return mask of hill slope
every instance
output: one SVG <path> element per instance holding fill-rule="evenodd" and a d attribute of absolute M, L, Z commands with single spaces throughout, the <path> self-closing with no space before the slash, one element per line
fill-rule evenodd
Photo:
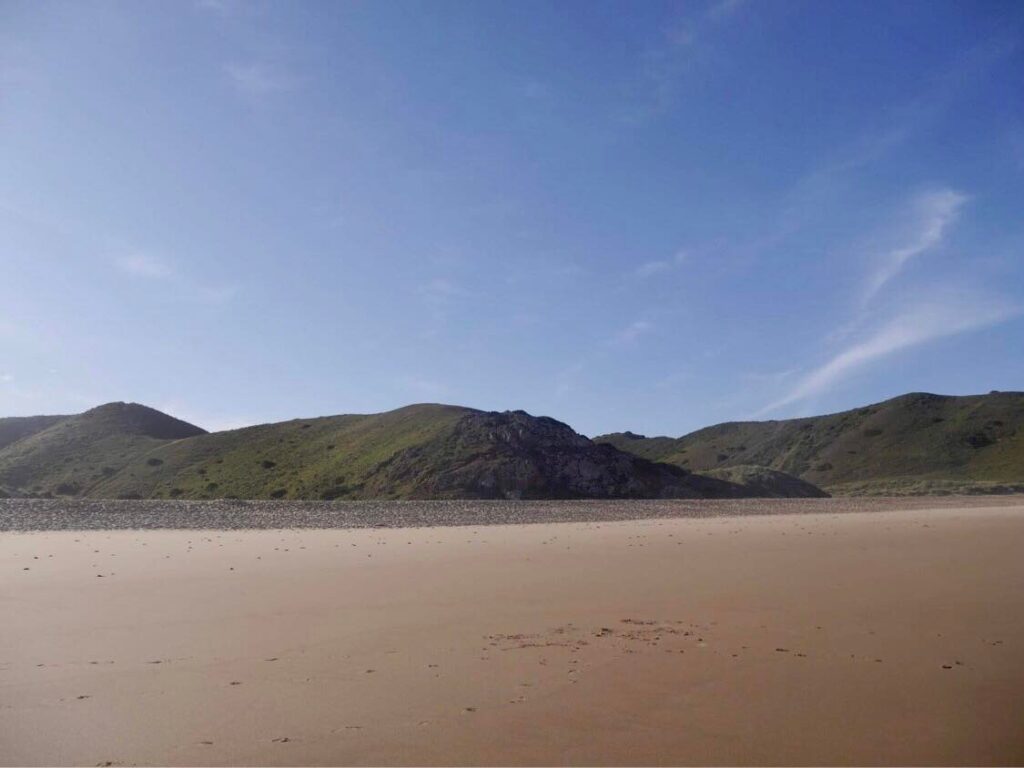
<path fill-rule="evenodd" d="M 31 416 L 27 417 L 12 417 L 0 418 L 0 450 L 24 438 L 37 433 L 67 418 L 67 416 Z"/>
<path fill-rule="evenodd" d="M 0 449 L 0 487 L 31 494 L 84 495 L 105 478 L 113 476 L 140 454 L 167 442 L 204 434 L 202 429 L 142 405 L 121 403 L 110 403 L 72 417 L 35 417 L 56 419 L 51 424 Z"/>
<path fill-rule="evenodd" d="M 219 498 L 223 497 L 309 499 L 438 498 L 723 497 L 746 495 L 740 487 L 724 481 L 696 476 L 672 466 L 654 464 L 607 446 L 598 446 L 553 419 L 537 418 L 521 412 L 489 413 L 447 405 L 416 405 L 381 414 L 338 416 L 285 422 L 205 435 L 151 448 L 117 473 L 90 488 L 89 495 L 100 497 L 177 498 Z"/>
<path fill-rule="evenodd" d="M 761 466 L 738 465 L 709 470 L 703 473 L 705 476 L 737 484 L 746 490 L 750 496 L 770 498 L 820 498 L 830 496 L 824 490 L 806 481 L 787 473 Z"/>
<path fill-rule="evenodd" d="M 698 472 L 742 465 L 758 465 L 783 471 L 834 492 L 869 492 L 882 489 L 892 492 L 923 492 L 933 488 L 952 490 L 1024 482 L 1024 392 L 996 392 L 986 395 L 955 397 L 915 392 L 866 407 L 830 415 L 779 421 L 725 423 L 703 429 L 679 438 L 648 438 L 627 432 L 597 437 L 594 442 L 603 442 L 647 459 L 670 463 Z"/>

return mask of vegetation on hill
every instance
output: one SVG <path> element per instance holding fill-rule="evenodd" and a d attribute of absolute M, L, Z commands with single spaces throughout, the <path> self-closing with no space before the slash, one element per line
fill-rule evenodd
<path fill-rule="evenodd" d="M 794 420 L 719 424 L 679 438 L 649 438 L 626 432 L 589 440 L 558 421 L 515 411 L 495 413 L 448 405 L 415 405 L 385 413 L 301 419 L 210 434 L 195 426 L 138 404 L 111 403 L 76 416 L 0 419 L 0 494 L 142 498 L 398 499 L 425 498 L 684 498 L 758 496 L 816 496 L 824 488 L 833 494 L 1007 492 L 1024 487 L 1024 393 L 992 393 L 984 396 L 952 397 L 916 393 L 841 413 Z"/>
<path fill-rule="evenodd" d="M 738 465 L 710 470 L 702 473 L 706 476 L 736 484 L 746 490 L 750 496 L 770 498 L 822 498 L 830 495 L 813 484 L 787 473 L 761 466 Z"/>
<path fill-rule="evenodd" d="M 31 416 L 27 417 L 14 417 L 0 418 L 0 450 L 16 442 L 39 432 L 68 417 L 64 416 Z"/>
<path fill-rule="evenodd" d="M 292 421 L 217 433 L 155 447 L 91 490 L 89 495 L 128 498 L 199 498 L 348 499 L 463 498 L 693 497 L 742 495 L 739 489 L 724 481 L 699 479 L 675 467 L 654 464 L 605 446 L 597 446 L 559 422 L 522 413 L 489 413 L 445 405 L 416 405 L 381 414 L 344 416 Z"/>
<path fill-rule="evenodd" d="M 378 466 L 402 450 L 430 440 L 473 410 L 441 405 L 417 405 L 375 415 L 347 415 L 295 420 L 203 435 L 189 440 L 155 446 L 129 463 L 123 471 L 94 488 L 90 495 L 129 498 L 248 498 L 325 499 L 362 498 L 366 480 Z M 396 488 L 389 497 L 401 496 L 404 489 Z"/>
<path fill-rule="evenodd" d="M 994 392 L 987 395 L 954 397 L 913 392 L 881 403 L 831 415 L 779 421 L 731 422 L 709 427 L 678 438 L 648 438 L 628 433 L 606 435 L 594 439 L 650 460 L 670 463 L 699 472 L 742 465 L 758 465 L 786 472 L 834 493 L 871 493 L 873 488 L 918 488 L 917 492 L 930 492 L 936 482 L 945 483 L 946 492 L 959 486 L 977 492 L 988 487 L 995 489 L 1024 481 L 1024 392 Z"/>
<path fill-rule="evenodd" d="M 138 455 L 166 442 L 204 434 L 202 429 L 142 405 L 121 403 L 111 403 L 72 417 L 58 418 L 48 426 L 11 443 L 0 450 L 0 487 L 7 487 L 9 495 L 14 491 L 34 495 L 86 495 L 105 479 L 117 474 Z"/>

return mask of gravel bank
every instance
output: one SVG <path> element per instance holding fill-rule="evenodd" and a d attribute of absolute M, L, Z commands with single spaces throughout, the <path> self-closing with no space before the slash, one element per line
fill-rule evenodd
<path fill-rule="evenodd" d="M 572 522 L 593 522 L 667 518 L 702 518 L 745 515 L 866 512 L 905 509 L 1007 507 L 1024 505 L 1024 496 L 992 497 L 953 497 L 835 498 L 823 499 L 497 501 L 402 501 L 358 502 L 284 501 L 150 501 L 51 499 L 0 499 L 0 531 L 171 529 L 236 530 L 245 529 L 329 529 L 385 527 L 390 528 Z"/>

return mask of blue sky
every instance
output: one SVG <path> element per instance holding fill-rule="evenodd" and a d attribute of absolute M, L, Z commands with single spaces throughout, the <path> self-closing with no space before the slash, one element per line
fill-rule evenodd
<path fill-rule="evenodd" d="M 1024 6 L 1017 2 L 794 2 L 743 0 L 683 3 L 464 3 L 7 2 L 0 10 L 0 414 L 75 412 L 112 399 L 145 402 L 212 429 L 301 416 L 385 410 L 413 402 L 437 401 L 555 416 L 587 434 L 621 429 L 673 435 L 725 420 L 787 417 L 839 410 L 913 390 L 958 394 L 1024 387 Z"/>

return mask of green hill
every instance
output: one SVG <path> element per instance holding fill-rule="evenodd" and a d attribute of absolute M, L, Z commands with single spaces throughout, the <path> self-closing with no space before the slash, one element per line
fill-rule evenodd
<path fill-rule="evenodd" d="M 739 465 L 709 470 L 701 474 L 709 477 L 722 480 L 739 485 L 747 491 L 750 496 L 773 498 L 818 498 L 830 496 L 824 490 L 806 481 L 787 473 L 761 466 Z"/>
<path fill-rule="evenodd" d="M 86 495 L 103 480 L 116 474 L 139 455 L 167 442 L 203 434 L 204 430 L 139 404 L 111 403 L 76 416 L 64 417 L 35 417 L 37 427 L 46 419 L 52 419 L 49 425 L 23 436 L 0 449 L 0 487 L 6 487 L 8 493 L 18 492 L 36 495 Z"/>
<path fill-rule="evenodd" d="M 0 418 L 0 450 L 16 442 L 39 432 L 67 418 L 67 416 L 32 416 L 28 417 L 14 417 Z"/>
<path fill-rule="evenodd" d="M 494 413 L 447 405 L 415 405 L 385 413 L 301 419 L 211 434 L 145 406 L 115 402 L 76 416 L 0 419 L 0 493 L 8 495 L 59 495 L 116 498 L 272 498 L 297 499 L 734 497 L 739 496 L 813 496 L 821 488 L 839 494 L 989 492 L 1009 492 L 1024 487 L 1024 393 L 1009 392 L 956 398 L 917 393 L 837 414 L 779 421 L 725 423 L 676 438 L 649 438 L 627 432 L 589 440 L 558 421 L 516 411 Z"/>
<path fill-rule="evenodd" d="M 515 411 L 496 413 L 444 405 L 415 405 L 380 414 L 338 416 L 296 420 L 210 434 L 194 426 L 137 404 L 112 403 L 78 415 L 35 424 L 38 429 L 21 428 L 22 436 L 0 449 L 0 493 L 7 495 L 84 496 L 96 498 L 397 499 L 432 498 L 728 498 L 768 494 L 768 489 L 692 473 L 674 465 L 656 463 L 590 440 L 556 420 Z"/>
<path fill-rule="evenodd" d="M 283 422 L 206 435 L 154 447 L 88 491 L 91 496 L 131 498 L 260 498 L 315 499 L 672 497 L 741 496 L 743 490 L 727 482 L 696 477 L 675 467 L 655 464 L 605 446 L 598 446 L 560 422 L 519 412 L 489 413 L 445 405 L 415 405 L 380 414 L 339 416 Z"/>
<path fill-rule="evenodd" d="M 359 498 L 368 477 L 381 464 L 402 450 L 420 444 L 453 427 L 470 409 L 438 405 L 416 405 L 377 415 L 346 415 L 294 420 L 209 434 L 184 441 L 155 447 L 134 459 L 122 472 L 108 479 L 91 491 L 92 496 L 156 498 Z M 391 496 L 401 495 L 399 488 Z"/>
<path fill-rule="evenodd" d="M 743 465 L 756 465 L 786 472 L 834 493 L 875 493 L 976 492 L 1008 490 L 1024 481 L 1024 392 L 995 392 L 985 395 L 956 397 L 919 393 L 908 394 L 870 406 L 824 416 L 777 421 L 731 422 L 709 427 L 678 438 L 657 437 L 649 438 L 626 432 L 601 436 L 594 439 L 650 460 L 666 462 L 698 472 Z"/>

